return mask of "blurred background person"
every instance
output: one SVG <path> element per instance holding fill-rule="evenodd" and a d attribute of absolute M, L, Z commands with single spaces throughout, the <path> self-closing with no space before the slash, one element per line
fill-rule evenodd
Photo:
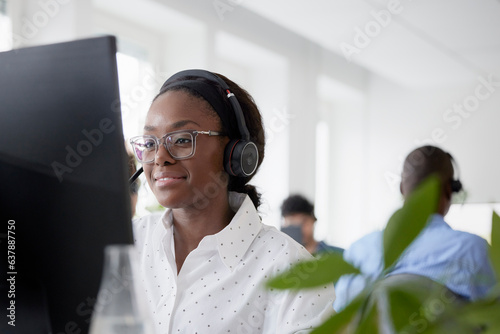
<path fill-rule="evenodd" d="M 310 201 L 300 194 L 294 194 L 284 200 L 281 206 L 281 213 L 283 220 L 282 227 L 282 231 L 288 234 L 298 242 L 302 244 L 310 253 L 314 255 L 325 252 L 330 252 L 343 253 L 343 249 L 341 248 L 329 245 L 323 241 L 317 241 L 314 237 L 314 228 L 316 220 L 317 220 L 314 213 L 314 206 Z"/>
<path fill-rule="evenodd" d="M 428 145 L 417 148 L 410 152 L 404 161 L 400 187 L 401 193 L 405 199 L 425 180 L 434 173 L 441 179 L 441 188 L 438 205 L 435 213 L 430 216 L 426 225 L 419 235 L 407 248 L 386 277 L 401 274 L 415 275 L 425 277 L 445 286 L 461 299 L 473 301 L 485 297 L 489 291 L 497 282 L 488 254 L 488 242 L 477 235 L 452 229 L 446 222 L 445 218 L 450 208 L 452 201 L 452 194 L 462 191 L 462 184 L 458 178 L 454 178 L 454 160 L 450 154 L 437 147 Z M 383 230 L 370 233 L 354 243 L 345 251 L 344 258 L 362 271 L 360 275 L 345 275 L 340 278 L 335 286 L 337 298 L 334 304 L 335 311 L 340 311 L 357 295 L 367 286 L 377 280 L 382 273 L 384 267 L 383 250 Z"/>

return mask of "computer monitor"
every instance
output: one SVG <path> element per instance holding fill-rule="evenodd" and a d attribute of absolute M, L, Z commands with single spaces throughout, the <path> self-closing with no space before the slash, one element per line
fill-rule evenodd
<path fill-rule="evenodd" d="M 87 333 L 95 300 L 101 280 L 105 246 L 109 244 L 133 244 L 131 222 L 127 159 L 122 131 L 117 74 L 115 37 L 107 36 L 64 43 L 26 48 L 0 53 L 0 214 L 1 218 L 0 243 L 0 333 L 82 333 Z"/>

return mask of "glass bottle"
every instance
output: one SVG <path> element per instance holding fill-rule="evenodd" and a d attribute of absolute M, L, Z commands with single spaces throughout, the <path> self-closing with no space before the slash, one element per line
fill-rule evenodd
<path fill-rule="evenodd" d="M 94 310 L 90 327 L 90 334 L 152 334 L 152 325 L 149 311 L 147 307 L 145 294 L 140 286 L 137 256 L 133 245 L 110 245 L 105 248 L 105 257 L 103 274 L 100 288 Z"/>

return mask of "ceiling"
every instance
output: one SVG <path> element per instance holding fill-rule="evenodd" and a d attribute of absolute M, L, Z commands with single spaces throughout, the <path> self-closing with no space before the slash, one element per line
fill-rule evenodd
<path fill-rule="evenodd" d="M 500 76 L 500 2 L 496 0 L 400 0 L 383 1 L 379 0 L 312 0 L 308 1 L 288 0 L 251 0 L 234 1 L 242 6 L 317 43 L 325 48 L 343 56 L 350 55 L 346 61 L 351 61 L 399 83 L 413 86 L 446 85 L 453 83 L 467 82 L 479 75 L 486 76 L 492 73 Z"/>
<path fill-rule="evenodd" d="M 172 27 L 186 29 L 197 25 L 196 14 L 202 11 L 206 17 L 216 16 L 212 3 L 224 4 L 230 12 L 249 11 L 289 30 L 345 58 L 346 62 L 352 62 L 402 85 L 421 87 L 468 83 L 480 76 L 487 77 L 492 74 L 500 77 L 500 0 L 308 0 L 209 0 L 190 1 L 174 0 L 93 0 L 95 5 L 112 13 L 142 20 L 143 24 L 150 26 L 160 24 L 160 28 Z"/>

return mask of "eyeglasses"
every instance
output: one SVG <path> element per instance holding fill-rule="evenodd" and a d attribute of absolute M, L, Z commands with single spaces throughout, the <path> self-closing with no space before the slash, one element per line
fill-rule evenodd
<path fill-rule="evenodd" d="M 150 163 L 154 161 L 159 147 L 162 140 L 164 146 L 174 160 L 181 160 L 189 158 L 194 155 L 196 147 L 196 138 L 198 134 L 202 134 L 210 136 L 224 136 L 222 132 L 211 131 L 183 130 L 166 133 L 163 137 L 157 138 L 156 136 L 150 135 L 137 136 L 130 139 L 130 142 L 133 148 L 134 153 L 137 159 L 141 163 Z"/>

